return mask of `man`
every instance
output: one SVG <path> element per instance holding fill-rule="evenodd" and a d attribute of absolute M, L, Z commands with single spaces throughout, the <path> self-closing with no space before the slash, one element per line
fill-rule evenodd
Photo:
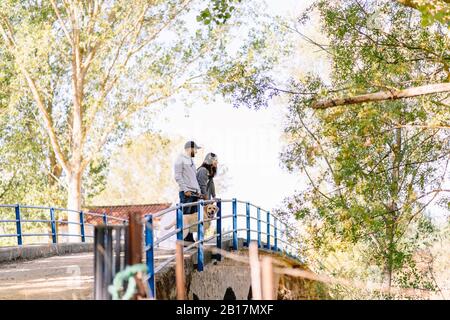
<path fill-rule="evenodd" d="M 180 203 L 189 203 L 198 201 L 200 196 L 200 187 L 197 181 L 195 163 L 194 165 L 193 159 L 198 150 L 201 149 L 194 141 L 187 141 L 184 147 L 185 151 L 184 154 L 179 155 L 175 162 L 174 169 L 175 179 L 179 187 L 179 193 Z M 193 206 L 183 208 L 183 214 L 191 214 L 197 211 L 195 205 Z M 184 240 L 194 242 L 193 234 L 190 232 Z"/>

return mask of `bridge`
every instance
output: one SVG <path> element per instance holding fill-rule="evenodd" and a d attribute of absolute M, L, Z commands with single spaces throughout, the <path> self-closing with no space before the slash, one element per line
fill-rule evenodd
<path fill-rule="evenodd" d="M 184 248 L 184 262 L 186 293 L 187 299 L 252 299 L 251 270 L 248 260 L 250 243 L 254 242 L 257 246 L 260 257 L 269 256 L 275 265 L 282 265 L 290 268 L 307 269 L 306 263 L 300 255 L 301 251 L 288 236 L 289 227 L 277 216 L 251 203 L 234 199 L 229 200 L 202 201 L 174 206 L 154 214 L 145 215 L 143 219 L 145 243 L 142 249 L 148 276 L 146 280 L 150 296 L 157 299 L 176 299 L 177 294 L 175 278 L 176 262 L 175 248 L 161 247 L 171 239 L 183 240 L 183 231 L 189 228 L 196 228 L 197 240 Z M 0 205 L 2 219 L 0 223 L 10 225 L 9 229 L 0 229 L 0 240 L 7 238 L 17 240 L 17 245 L 0 247 L 0 299 L 94 299 L 94 230 L 95 226 L 115 226 L 128 225 L 128 221 L 107 215 L 82 211 L 78 212 L 80 219 L 78 223 L 55 218 L 55 211 L 67 212 L 70 210 L 59 208 L 12 205 Z M 325 291 L 323 286 L 317 282 L 281 274 L 275 274 L 274 297 L 282 299 L 313 299 L 323 296 Z M 105 246 L 107 256 L 114 257 L 116 262 L 106 269 L 107 277 L 113 278 L 124 266 L 124 257 L 116 247 Z M 171 214 L 175 215 L 176 225 L 174 229 L 162 235 L 155 225 L 155 220 Z M 197 206 L 198 222 L 183 227 L 183 207 Z M 219 209 L 215 217 L 210 219 L 203 218 L 204 206 L 212 202 L 216 203 Z M 58 225 L 73 223 L 80 225 L 80 234 L 70 234 L 59 231 Z M 48 214 L 48 218 L 30 219 L 23 213 L 28 210 L 37 210 Z M 27 224 L 48 226 L 48 232 L 28 232 Z M 214 233 L 205 237 L 204 225 L 208 222 L 215 224 Z M 48 239 L 48 244 L 37 244 L 23 239 L 40 237 Z M 75 236 L 79 238 L 79 243 L 64 243 L 61 239 Z M 116 237 L 121 242 L 125 237 L 119 233 Z"/>

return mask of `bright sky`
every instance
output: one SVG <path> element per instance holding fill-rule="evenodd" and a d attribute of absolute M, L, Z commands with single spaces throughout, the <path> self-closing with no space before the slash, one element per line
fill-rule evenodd
<path fill-rule="evenodd" d="M 217 103 L 209 105 L 198 104 L 187 110 L 177 105 L 173 105 L 164 110 L 162 115 L 167 121 L 156 122 L 158 129 L 169 136 L 183 136 L 187 141 L 191 139 L 203 147 L 202 152 L 194 159 L 199 166 L 207 152 L 215 152 L 219 158 L 219 165 L 224 164 L 228 169 L 226 181 L 228 185 L 227 190 L 217 190 L 218 196 L 222 198 L 237 198 L 248 201 L 269 209 L 276 205 L 283 197 L 292 193 L 299 182 L 296 177 L 289 174 L 280 168 L 279 153 L 282 146 L 279 138 L 282 132 L 280 107 L 274 106 L 258 111 L 251 110 L 243 107 L 238 109 L 223 103 Z"/>

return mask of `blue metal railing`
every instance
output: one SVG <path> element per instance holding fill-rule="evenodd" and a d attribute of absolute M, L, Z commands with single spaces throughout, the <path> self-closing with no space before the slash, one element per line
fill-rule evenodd
<path fill-rule="evenodd" d="M 250 245 L 252 231 L 257 233 L 257 239 L 258 247 L 272 251 L 281 252 L 290 257 L 299 260 L 303 262 L 303 259 L 297 256 L 299 248 L 283 239 L 283 233 L 286 240 L 287 238 L 286 230 L 291 228 L 268 211 L 262 209 L 248 202 L 239 201 L 235 198 L 231 200 L 223 200 L 219 199 L 180 204 L 161 211 L 157 213 L 145 216 L 145 244 L 146 260 L 148 272 L 148 284 L 150 291 L 151 297 L 155 297 L 155 275 L 161 270 L 175 260 L 175 255 L 168 258 L 157 266 L 155 264 L 155 258 L 154 249 L 162 242 L 176 235 L 177 240 L 183 240 L 183 231 L 192 227 L 197 226 L 197 240 L 185 248 L 185 251 L 197 246 L 197 271 L 203 271 L 204 265 L 204 244 L 216 238 L 216 247 L 222 250 L 222 242 L 227 234 L 232 234 L 232 246 L 233 250 L 238 250 L 238 232 L 242 231 L 246 231 L 246 240 L 244 246 Z M 171 212 L 176 212 L 176 225 L 175 230 L 169 232 L 160 238 L 156 240 L 154 229 L 154 220 Z M 183 207 L 197 206 L 198 222 L 188 226 L 183 226 Z M 210 203 L 216 203 L 219 209 L 215 218 L 205 220 L 203 214 L 203 206 Z M 208 221 L 216 221 L 216 230 L 215 234 L 205 239 L 204 236 L 204 223 Z M 232 230 L 224 232 L 222 229 L 224 219 L 232 217 Z M 224 215 L 222 211 L 222 203 L 231 203 L 231 214 Z M 245 204 L 245 215 L 238 213 L 238 203 Z M 239 228 L 238 217 L 245 217 L 245 228 Z M 251 207 L 257 208 L 257 218 L 251 216 Z M 265 234 L 267 237 L 266 244 L 262 247 L 261 234 Z M 257 230 L 252 229 L 251 224 L 252 219 L 257 220 Z M 261 232 L 261 222 L 266 222 L 267 232 Z M 266 221 L 261 221 L 261 211 L 266 212 Z M 216 255 L 217 260 L 221 260 L 220 253 Z M 271 246 L 270 238 L 273 238 L 274 245 Z M 283 226 L 283 230 L 278 227 L 279 222 Z M 275 224 L 271 224 L 271 216 Z M 274 230 L 271 234 L 271 226 Z M 278 237 L 280 233 L 282 237 Z"/>
<path fill-rule="evenodd" d="M 112 220 L 117 221 L 123 224 L 129 220 L 111 216 L 104 213 L 103 214 L 86 211 L 77 211 L 68 209 L 39 206 L 31 206 L 16 204 L 7 204 L 5 205 L 0 205 L 0 209 L 5 210 L 10 209 L 14 209 L 14 213 L 15 219 L 1 219 L 5 216 L 0 214 L 0 222 L 2 225 L 7 224 L 15 224 L 15 233 L 6 234 L 0 233 L 0 239 L 3 238 L 16 237 L 18 246 L 24 245 L 24 237 L 48 237 L 52 243 L 58 243 L 58 238 L 61 236 L 74 237 L 80 237 L 80 242 L 86 242 L 86 238 L 92 238 L 95 236 L 86 234 L 86 227 L 94 227 L 94 224 L 86 222 L 86 216 L 96 217 L 105 224 L 114 224 L 107 221 Z M 47 224 L 50 228 L 52 232 L 32 233 L 25 233 L 27 223 L 36 223 Z M 48 219 L 32 219 L 24 218 L 24 209 L 31 210 L 44 210 L 48 212 Z M 56 220 L 55 211 L 77 213 L 79 216 L 79 222 Z M 80 226 L 80 234 L 58 233 L 57 230 L 58 225 L 68 225 L 71 224 L 75 224 Z"/>
<path fill-rule="evenodd" d="M 183 231 L 197 226 L 197 240 L 184 249 L 189 250 L 197 246 L 197 271 L 203 271 L 204 265 L 204 244 L 216 239 L 215 247 L 221 249 L 226 236 L 231 234 L 232 246 L 233 250 L 238 250 L 238 232 L 246 232 L 244 246 L 248 246 L 251 240 L 251 234 L 256 232 L 256 239 L 259 247 L 272 251 L 280 252 L 295 259 L 302 261 L 297 255 L 301 250 L 288 241 L 287 231 L 290 227 L 268 211 L 262 209 L 248 202 L 235 199 L 229 200 L 217 199 L 184 204 L 179 204 L 154 214 L 149 214 L 144 216 L 145 226 L 144 230 L 146 263 L 148 268 L 148 283 L 151 295 L 155 298 L 155 275 L 161 270 L 175 260 L 175 255 L 168 258 L 156 267 L 154 249 L 162 242 L 176 235 L 177 240 L 183 240 Z M 94 236 L 86 234 L 86 227 L 94 228 L 95 224 L 86 222 L 86 216 L 96 217 L 105 224 L 113 224 L 110 220 L 126 224 L 128 220 L 112 216 L 105 213 L 98 213 L 50 207 L 29 206 L 16 204 L 14 205 L 0 205 L 0 211 L 6 209 L 14 209 L 13 213 L 14 219 L 1 219 L 5 216 L 0 215 L 0 224 L 15 224 L 16 233 L 6 234 L 0 233 L 0 238 L 17 237 L 17 245 L 24 245 L 23 238 L 32 236 L 43 237 L 48 237 L 52 243 L 57 243 L 60 236 L 80 237 L 80 242 L 86 242 L 86 238 L 94 238 Z M 154 220 L 171 212 L 176 212 L 176 228 L 159 239 L 155 239 Z M 183 226 L 183 207 L 190 207 L 197 206 L 198 221 L 191 225 Z M 51 228 L 51 232 L 41 233 L 24 233 L 26 223 L 44 223 Z M 48 212 L 48 219 L 24 219 L 23 213 L 24 209 L 41 210 Z M 75 224 L 80 226 L 80 234 L 73 234 L 57 233 L 58 224 Z M 55 211 L 70 212 L 79 214 L 79 222 L 56 220 Z M 215 202 L 219 209 L 214 219 L 204 219 L 203 212 L 204 205 Z M 204 222 L 216 221 L 216 230 L 212 236 L 205 238 Z M 223 231 L 224 219 L 232 218 L 232 230 Z M 223 203 L 231 203 L 231 213 L 223 214 Z M 245 204 L 245 214 L 238 214 L 238 204 Z M 245 218 L 245 228 L 239 228 L 239 218 Z M 251 215 L 251 208 L 256 208 L 256 217 Z M 261 220 L 261 212 L 266 213 L 266 220 Z M 251 220 L 256 220 L 256 230 L 252 227 Z M 266 232 L 262 232 L 262 223 L 266 224 Z M 262 235 L 266 235 L 266 244 L 262 242 Z M 222 260 L 219 252 L 215 259 Z M 271 237 L 274 243 L 271 247 Z M 283 228 L 278 227 L 280 223 Z M 273 219 L 274 224 L 270 224 Z"/>

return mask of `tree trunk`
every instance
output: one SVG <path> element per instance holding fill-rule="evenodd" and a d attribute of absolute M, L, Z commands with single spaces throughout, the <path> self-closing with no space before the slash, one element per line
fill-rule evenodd
<path fill-rule="evenodd" d="M 69 177 L 68 204 L 68 208 L 78 212 L 69 212 L 69 221 L 79 222 L 79 212 L 81 209 L 81 184 L 82 170 L 81 166 L 82 158 L 82 111 L 83 89 L 82 60 L 80 45 L 80 27 L 77 19 L 75 19 L 73 28 L 72 61 L 72 84 L 73 94 L 72 98 L 73 102 L 72 120 L 71 153 L 70 165 L 71 173 Z M 75 224 L 69 224 L 69 233 L 80 235 L 80 226 Z M 78 5 L 73 6 L 74 15 L 78 17 Z M 73 241 L 80 241 L 80 237 L 69 237 Z"/>
<path fill-rule="evenodd" d="M 79 213 L 81 209 L 81 173 L 73 173 L 68 176 L 69 183 L 68 184 L 68 209 L 72 210 L 76 210 L 78 212 L 68 212 L 68 221 L 72 222 L 79 223 Z M 72 235 L 80 235 L 80 227 L 78 224 L 74 224 L 70 223 L 68 226 L 68 233 Z M 67 238 L 69 242 L 80 242 L 80 236 L 71 236 Z"/>
<path fill-rule="evenodd" d="M 59 179 L 61 178 L 62 170 L 62 168 L 59 163 L 58 163 L 54 152 L 53 149 L 50 149 L 49 152 L 50 169 L 49 171 L 48 178 L 50 186 L 53 186 L 57 184 Z"/>
<path fill-rule="evenodd" d="M 387 252 L 385 270 L 385 284 L 389 292 L 392 284 L 393 269 L 394 265 L 395 243 L 395 232 L 397 225 L 397 219 L 399 215 L 398 198 L 400 191 L 400 167 L 402 159 L 402 128 L 396 128 L 394 137 L 395 141 L 392 151 L 393 153 L 393 165 L 391 187 L 390 194 L 391 200 L 388 206 L 391 214 L 387 217 L 386 228 Z"/>
<path fill-rule="evenodd" d="M 393 226 L 392 224 L 387 226 L 387 233 L 388 241 L 387 253 L 384 271 L 384 280 L 385 286 L 389 294 L 392 285 L 393 265 L 393 255 L 394 251 L 393 244 L 394 239 L 393 235 Z"/>

